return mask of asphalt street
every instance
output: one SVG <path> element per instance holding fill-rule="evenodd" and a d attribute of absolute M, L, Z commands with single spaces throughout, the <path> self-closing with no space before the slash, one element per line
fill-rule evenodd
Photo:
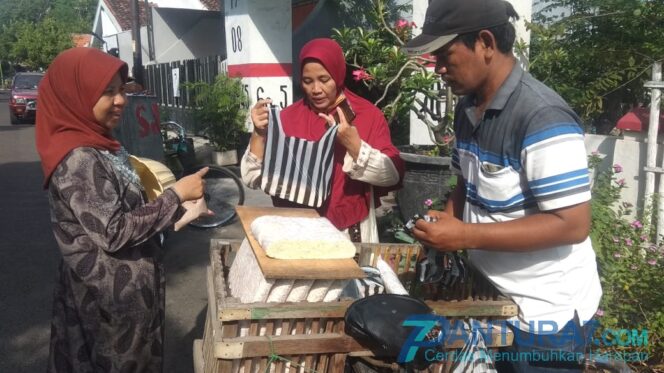
<path fill-rule="evenodd" d="M 48 352 L 53 284 L 60 255 L 50 227 L 48 201 L 42 186 L 42 174 L 39 159 L 34 146 L 34 124 L 9 125 L 8 93 L 0 90 L 0 372 L 41 372 L 45 371 Z M 224 227 L 202 230 L 188 227 L 179 232 L 170 234 L 165 244 L 165 260 L 167 284 L 166 307 L 165 373 L 193 373 L 192 346 L 194 339 L 202 338 L 207 304 L 205 273 L 208 263 L 208 247 L 211 238 L 241 239 L 244 235 L 236 218 L 233 223 Z M 246 190 L 245 205 L 271 206 L 269 198 L 261 191 Z"/>

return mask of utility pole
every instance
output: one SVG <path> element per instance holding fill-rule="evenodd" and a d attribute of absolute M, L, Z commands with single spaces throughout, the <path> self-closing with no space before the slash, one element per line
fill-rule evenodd
<path fill-rule="evenodd" d="M 144 86 L 141 42 L 140 25 L 140 19 L 139 0 L 131 0 L 132 20 L 132 38 L 133 60 L 133 76 L 135 81 L 142 86 Z"/>
<path fill-rule="evenodd" d="M 154 38 L 153 23 L 152 14 L 152 10 L 149 4 L 149 0 L 145 0 L 145 9 L 147 13 L 146 15 L 147 19 L 147 23 L 146 28 L 147 26 L 148 49 L 149 60 L 154 62 L 155 58 Z"/>

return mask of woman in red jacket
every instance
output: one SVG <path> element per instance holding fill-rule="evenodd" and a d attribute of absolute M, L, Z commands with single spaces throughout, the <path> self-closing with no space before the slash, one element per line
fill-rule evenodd
<path fill-rule="evenodd" d="M 379 197 L 400 187 L 403 176 L 403 162 L 391 141 L 389 127 L 382 113 L 376 106 L 345 88 L 344 83 L 346 65 L 341 47 L 332 39 L 315 39 L 305 44 L 300 53 L 301 84 L 305 97 L 286 108 L 278 114 L 281 127 L 285 136 L 311 141 L 320 141 L 337 122 L 336 137 L 331 151 L 332 159 L 330 185 L 322 188 L 323 201 L 319 205 L 308 203 L 298 203 L 296 198 L 284 198 L 293 187 L 281 185 L 273 195 L 273 204 L 278 207 L 315 207 L 321 216 L 327 217 L 339 230 L 348 230 L 352 241 L 379 242 L 375 222 L 374 207 L 379 205 Z M 268 105 L 271 100 L 261 100 L 250 110 L 254 127 L 249 146 L 241 162 L 243 180 L 251 188 L 265 186 L 263 171 L 263 160 L 266 155 L 266 147 L 270 110 Z M 278 181 L 286 184 L 294 182 L 292 175 L 285 174 Z M 349 118 L 351 110 L 342 111 L 340 106 L 348 103 L 355 117 Z M 275 146 L 271 151 L 276 152 L 284 147 Z M 309 165 L 313 170 L 316 165 Z"/>

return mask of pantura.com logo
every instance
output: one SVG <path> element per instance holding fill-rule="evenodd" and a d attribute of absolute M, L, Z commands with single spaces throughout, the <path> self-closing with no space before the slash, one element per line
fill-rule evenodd
<path fill-rule="evenodd" d="M 487 345 L 492 345 L 497 337 L 496 343 L 503 346 L 507 344 L 508 336 L 511 332 L 511 328 L 519 329 L 520 321 L 509 321 L 503 320 L 481 323 L 472 319 L 469 325 L 462 320 L 449 320 L 441 316 L 427 314 L 423 315 L 410 315 L 401 325 L 413 328 L 399 354 L 398 361 L 402 363 L 407 363 L 413 361 L 420 348 L 426 349 L 424 356 L 440 356 L 436 352 L 440 346 L 447 345 L 464 344 L 469 340 L 472 331 L 479 331 Z M 601 347 L 639 347 L 648 345 L 648 331 L 644 329 L 608 329 L 598 330 L 598 323 L 593 320 L 584 327 L 585 331 L 577 326 L 565 327 L 565 333 L 556 334 L 561 330 L 555 321 L 539 320 L 541 321 L 528 323 L 528 340 L 521 340 L 519 334 L 515 334 L 515 342 L 538 345 L 538 339 L 547 338 L 547 346 L 561 350 L 573 343 L 582 344 L 585 338 L 592 346 Z M 643 359 L 648 360 L 646 355 Z"/>

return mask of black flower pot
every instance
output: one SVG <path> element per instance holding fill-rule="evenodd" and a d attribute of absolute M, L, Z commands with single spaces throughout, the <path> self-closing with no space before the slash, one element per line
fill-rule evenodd
<path fill-rule="evenodd" d="M 423 202 L 427 199 L 437 198 L 444 201 L 450 192 L 450 180 L 453 176 L 451 168 L 451 157 L 432 156 L 407 153 L 402 152 L 401 157 L 405 162 L 405 173 L 403 183 L 403 188 L 397 192 L 396 200 L 403 219 L 406 221 L 412 217 L 415 213 L 422 214 L 426 213 L 427 209 Z"/>

